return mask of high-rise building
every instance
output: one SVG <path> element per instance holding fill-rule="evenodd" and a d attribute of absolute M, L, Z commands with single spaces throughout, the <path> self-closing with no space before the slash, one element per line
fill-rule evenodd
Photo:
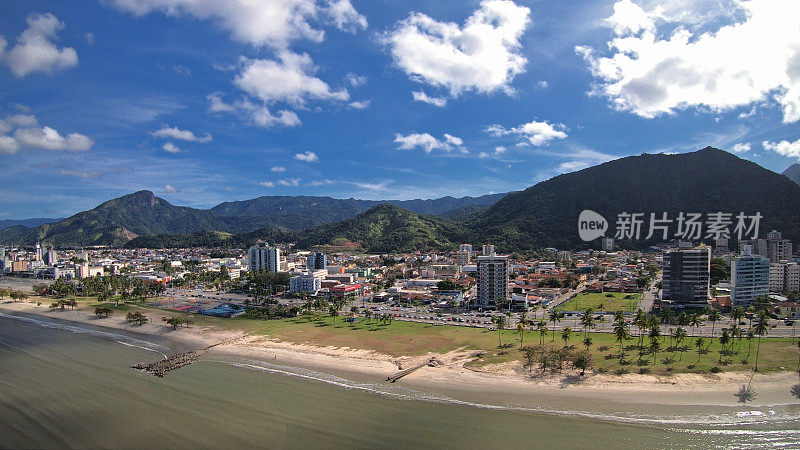
<path fill-rule="evenodd" d="M 477 289 L 478 293 L 477 303 L 481 306 L 495 306 L 498 300 L 504 301 L 508 296 L 509 270 L 510 266 L 508 256 L 497 255 L 494 250 L 494 246 L 488 245 L 483 245 L 483 255 L 478 256 L 477 261 L 478 283 Z"/>
<path fill-rule="evenodd" d="M 761 256 L 768 257 L 768 247 L 766 239 L 754 239 L 752 240 L 743 240 L 739 241 L 739 251 L 741 252 L 746 245 L 752 247 L 752 254 Z"/>
<path fill-rule="evenodd" d="M 770 292 L 781 293 L 786 293 L 796 291 L 800 291 L 800 264 L 793 262 L 774 262 L 770 264 L 769 285 Z"/>
<path fill-rule="evenodd" d="M 767 257 L 773 262 L 790 261 L 792 257 L 793 248 L 791 240 L 782 238 L 782 234 L 775 230 L 768 233 L 767 246 Z"/>
<path fill-rule="evenodd" d="M 462 266 L 462 267 L 470 264 L 471 260 L 471 257 L 470 252 L 462 250 L 461 250 L 456 253 L 456 261 L 457 265 Z"/>
<path fill-rule="evenodd" d="M 459 247 L 459 251 L 468 253 L 471 258 L 472 255 L 472 250 L 473 252 L 472 245 L 470 244 L 461 244 Z"/>
<path fill-rule="evenodd" d="M 745 246 L 741 255 L 733 259 L 731 266 L 731 298 L 735 305 L 741 306 L 745 306 L 749 305 L 759 297 L 769 294 L 770 280 L 770 260 L 762 256 L 752 254 L 752 250 L 749 246 Z"/>
<path fill-rule="evenodd" d="M 276 247 L 272 247 L 267 244 L 261 243 L 248 249 L 248 264 L 250 272 L 263 271 L 277 273 L 281 271 L 281 258 L 280 249 Z"/>
<path fill-rule="evenodd" d="M 607 237 L 603 237 L 601 240 L 601 250 L 608 252 L 612 252 L 614 249 L 615 241 L 614 243 L 614 238 Z"/>
<path fill-rule="evenodd" d="M 310 271 L 327 269 L 327 258 L 325 254 L 321 252 L 313 252 L 307 256 L 307 269 Z"/>
<path fill-rule="evenodd" d="M 710 261 L 711 253 L 709 247 L 697 247 L 699 248 L 672 251 L 664 254 L 663 265 L 662 300 L 679 305 L 694 307 L 705 307 L 710 296 Z"/>
<path fill-rule="evenodd" d="M 44 259 L 44 253 L 46 252 L 46 248 L 42 246 L 38 241 L 35 245 L 35 260 L 38 261 L 43 261 Z"/>
<path fill-rule="evenodd" d="M 51 266 L 55 265 L 58 259 L 57 254 L 55 250 L 51 248 L 44 253 L 44 260 L 45 264 Z"/>

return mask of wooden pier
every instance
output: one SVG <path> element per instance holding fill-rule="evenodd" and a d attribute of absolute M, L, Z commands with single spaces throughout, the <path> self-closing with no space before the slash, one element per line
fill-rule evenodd
<path fill-rule="evenodd" d="M 434 357 L 423 363 L 404 370 L 402 370 L 394 375 L 387 377 L 386 381 L 395 382 L 401 378 L 414 372 L 426 366 L 434 367 L 438 366 L 442 364 L 438 359 Z"/>

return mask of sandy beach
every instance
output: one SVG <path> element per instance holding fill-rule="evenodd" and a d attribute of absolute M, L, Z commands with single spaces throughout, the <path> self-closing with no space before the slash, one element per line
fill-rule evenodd
<path fill-rule="evenodd" d="M 532 398 L 549 407 L 578 402 L 593 402 L 612 405 L 618 403 L 643 407 L 664 406 L 737 406 L 736 391 L 748 382 L 759 395 L 747 405 L 764 406 L 798 403 L 788 395 L 789 388 L 800 381 L 796 372 L 776 372 L 751 376 L 751 372 L 726 372 L 714 375 L 680 374 L 661 376 L 632 374 L 618 375 L 587 373 L 583 378 L 572 372 L 542 377 L 533 375 L 518 362 L 484 367 L 480 372 L 463 366 L 475 356 L 468 350 L 458 350 L 443 354 L 431 354 L 415 357 L 395 357 L 366 350 L 316 346 L 277 341 L 261 336 L 247 336 L 232 343 L 215 347 L 209 355 L 257 360 L 281 365 L 313 369 L 321 372 L 372 380 L 382 380 L 404 368 L 412 367 L 435 357 L 443 363 L 436 367 L 424 367 L 397 382 L 405 387 L 425 389 L 473 399 L 494 398 Z M 120 315 L 100 319 L 86 311 L 51 311 L 47 308 L 30 303 L 0 302 L 0 314 L 38 316 L 49 320 L 100 327 L 168 340 L 176 350 L 196 349 L 241 337 L 241 332 L 201 326 L 173 329 L 162 324 L 159 312 L 148 312 L 149 323 L 139 326 L 128 325 Z"/>

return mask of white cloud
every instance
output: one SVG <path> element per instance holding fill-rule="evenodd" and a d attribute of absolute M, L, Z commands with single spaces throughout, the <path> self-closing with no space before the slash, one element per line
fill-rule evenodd
<path fill-rule="evenodd" d="M 87 42 L 90 46 L 94 44 L 95 39 L 95 35 L 94 34 L 90 32 L 86 32 L 84 35 L 85 38 Z"/>
<path fill-rule="evenodd" d="M 355 87 L 359 87 L 364 85 L 367 81 L 367 77 L 363 76 L 353 73 L 349 73 L 345 76 L 345 80 L 352 86 Z"/>
<path fill-rule="evenodd" d="M 305 151 L 307 152 L 296 154 L 294 155 L 294 159 L 301 161 L 311 163 L 320 161 L 318 157 L 314 152 L 310 151 Z"/>
<path fill-rule="evenodd" d="M 348 104 L 352 108 L 362 110 L 360 109 L 365 109 L 369 107 L 371 103 L 371 100 L 365 100 L 361 101 L 355 101 Z"/>
<path fill-rule="evenodd" d="M 771 151 L 786 157 L 795 158 L 800 160 L 800 139 L 793 142 L 783 140 L 779 142 L 763 141 L 762 145 L 765 150 Z"/>
<path fill-rule="evenodd" d="M 30 14 L 26 20 L 29 27 L 17 38 L 17 44 L 5 54 L 4 59 L 16 77 L 23 77 L 31 73 L 38 72 L 51 73 L 78 65 L 78 59 L 76 51 L 71 47 L 58 48 L 53 41 L 57 39 L 56 33 L 64 28 L 64 24 L 51 14 L 46 14 Z M 6 45 L 4 39 L 0 44 L 0 50 Z M 0 51 L 0 56 L 4 52 Z"/>
<path fill-rule="evenodd" d="M 164 186 L 163 192 L 166 194 L 178 193 L 181 192 L 179 189 L 171 185 L 168 184 Z"/>
<path fill-rule="evenodd" d="M 301 180 L 302 179 L 296 178 L 289 178 L 287 179 L 282 179 L 277 181 L 278 184 L 282 186 L 292 187 L 293 186 L 298 186 Z"/>
<path fill-rule="evenodd" d="M 271 188 L 275 186 L 275 185 L 273 182 L 269 181 L 265 181 L 259 183 L 261 186 Z"/>
<path fill-rule="evenodd" d="M 281 173 L 286 171 L 285 167 L 279 166 L 275 166 L 271 168 L 270 171 L 274 173 Z"/>
<path fill-rule="evenodd" d="M 170 127 L 167 125 L 163 125 L 162 128 L 151 133 L 152 136 L 157 138 L 181 140 L 189 142 L 207 143 L 212 141 L 212 137 L 209 133 L 205 133 L 205 136 L 197 136 L 191 131 L 185 130 L 181 130 L 177 127 Z"/>
<path fill-rule="evenodd" d="M 478 156 L 481 158 L 497 157 L 501 155 L 507 151 L 507 148 L 503 146 L 497 146 L 494 150 L 493 152 L 480 152 Z"/>
<path fill-rule="evenodd" d="M 317 186 L 329 185 L 334 183 L 332 180 L 327 179 L 320 181 L 321 180 L 316 180 L 309 183 L 310 186 L 319 187 Z"/>
<path fill-rule="evenodd" d="M 15 154 L 20 148 L 20 143 L 14 138 L 10 136 L 0 136 L 0 153 L 9 154 Z"/>
<path fill-rule="evenodd" d="M 543 122 L 534 121 L 509 129 L 497 124 L 489 126 L 486 131 L 493 136 L 516 135 L 520 136 L 526 139 L 529 144 L 537 147 L 546 145 L 553 140 L 561 140 L 567 138 L 566 127 L 562 124 L 551 124 L 545 121 Z"/>
<path fill-rule="evenodd" d="M 412 94 L 414 101 L 417 101 L 433 105 L 441 108 L 442 107 L 446 106 L 448 100 L 443 97 L 432 97 L 427 94 L 423 91 L 413 91 Z"/>
<path fill-rule="evenodd" d="M 539 89 L 546 89 L 549 87 L 549 83 L 547 81 L 543 80 L 541 81 L 540 81 L 536 84 Z"/>
<path fill-rule="evenodd" d="M 339 90 L 332 90 L 328 85 L 320 79 L 311 75 L 317 70 L 310 57 L 306 54 L 297 54 L 287 51 L 283 51 L 278 54 L 278 60 L 266 60 L 258 59 L 245 61 L 243 69 L 235 79 L 234 84 L 248 94 L 267 103 L 281 101 L 297 106 L 302 106 L 307 99 L 349 101 L 349 94 L 345 89 Z"/>
<path fill-rule="evenodd" d="M 38 125 L 38 121 L 34 115 L 17 114 L 7 116 L 6 120 L 9 124 L 20 127 L 34 127 Z"/>
<path fill-rule="evenodd" d="M 350 32 L 354 32 L 358 29 L 365 29 L 369 26 L 365 17 L 357 12 L 349 0 L 328 0 L 325 11 L 337 28 L 344 31 Z"/>
<path fill-rule="evenodd" d="M 250 117 L 254 124 L 261 127 L 268 128 L 275 126 L 281 126 L 290 127 L 300 125 L 301 122 L 297 114 L 289 110 L 280 110 L 277 114 L 273 114 L 266 105 L 257 105 L 246 99 L 236 102 L 235 106 L 239 110 L 245 111 Z"/>
<path fill-rule="evenodd" d="M 602 56 L 588 46 L 575 48 L 588 63 L 598 82 L 596 92 L 609 98 L 614 108 L 650 118 L 692 107 L 719 112 L 739 107 L 769 102 L 773 98 L 782 106 L 785 123 L 800 121 L 800 27 L 796 26 L 800 13 L 800 3 L 795 0 L 720 0 L 724 7 L 713 7 L 716 3 L 705 0 L 690 0 L 688 11 L 697 10 L 699 14 L 686 13 L 686 9 L 673 0 L 665 7 L 658 2 L 647 2 L 644 7 L 627 0 L 615 3 L 615 15 L 607 22 L 619 35 L 609 42 L 610 55 Z M 618 7 L 628 12 L 618 14 Z M 722 22 L 715 30 L 709 27 Z"/>
<path fill-rule="evenodd" d="M 463 144 L 462 139 L 445 133 L 442 140 L 437 139 L 428 133 L 414 133 L 404 136 L 398 133 L 395 136 L 394 142 L 400 144 L 398 147 L 399 150 L 412 150 L 416 148 L 421 148 L 427 153 L 437 150 L 443 150 L 448 152 L 456 148 L 460 148 Z"/>
<path fill-rule="evenodd" d="M 5 120 L 0 119 L 0 135 L 4 134 L 12 130 L 13 128 L 12 124 Z"/>
<path fill-rule="evenodd" d="M 515 76 L 523 72 L 527 61 L 522 54 L 519 40 L 529 23 L 529 8 L 519 6 L 508 0 L 483 0 L 478 8 L 466 21 L 463 27 L 454 23 L 440 22 L 420 13 L 413 13 L 384 37 L 384 42 L 389 46 L 395 64 L 415 81 L 421 82 L 448 89 L 453 96 L 472 90 L 483 93 L 499 90 L 511 92 L 510 84 Z"/>
<path fill-rule="evenodd" d="M 731 149 L 733 152 L 738 153 L 744 153 L 749 152 L 751 148 L 751 144 L 749 143 L 736 143 Z"/>
<path fill-rule="evenodd" d="M 566 173 L 581 170 L 590 166 L 590 163 L 586 161 L 568 161 L 560 164 L 556 169 L 558 173 Z"/>
<path fill-rule="evenodd" d="M 16 129 L 15 137 L 19 144 L 24 147 L 56 151 L 85 151 L 90 149 L 94 144 L 91 139 L 83 135 L 76 133 L 70 133 L 65 137 L 60 135 L 55 129 L 46 126 L 42 128 L 26 128 Z"/>
<path fill-rule="evenodd" d="M 94 179 L 99 178 L 103 173 L 97 170 L 89 171 L 82 171 L 71 169 L 62 168 L 59 171 L 62 176 L 68 176 L 80 178 L 85 179 Z"/>
<path fill-rule="evenodd" d="M 182 150 L 174 144 L 171 142 L 166 142 L 162 147 L 163 150 L 170 153 L 178 153 L 182 152 Z"/>
<path fill-rule="evenodd" d="M 236 110 L 235 106 L 225 103 L 222 99 L 222 94 L 218 92 L 209 94 L 206 98 L 210 101 L 209 111 L 214 112 L 232 112 Z"/>
<path fill-rule="evenodd" d="M 259 46 L 268 46 L 285 49 L 292 40 L 305 39 L 315 42 L 323 41 L 324 33 L 312 27 L 311 23 L 321 11 L 315 0 L 282 0 L 278 1 L 234 0 L 221 1 L 215 0 L 108 0 L 121 10 L 140 16 L 153 12 L 158 12 L 177 17 L 188 15 L 203 20 L 209 20 L 215 22 L 217 26 L 231 33 L 235 40 Z"/>

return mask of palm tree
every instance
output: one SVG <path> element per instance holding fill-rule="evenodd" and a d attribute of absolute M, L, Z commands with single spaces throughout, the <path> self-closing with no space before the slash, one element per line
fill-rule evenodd
<path fill-rule="evenodd" d="M 593 344 L 593 342 L 591 337 L 585 337 L 583 340 L 583 345 L 586 347 L 587 353 L 589 349 Z"/>
<path fill-rule="evenodd" d="M 335 323 L 336 318 L 339 314 L 339 312 L 337 308 L 333 306 L 332 306 L 330 307 L 329 308 L 329 314 L 332 319 L 333 326 Z"/>
<path fill-rule="evenodd" d="M 672 321 L 674 317 L 674 311 L 670 308 L 663 308 L 659 310 L 659 317 L 661 324 L 670 324 Z"/>
<path fill-rule="evenodd" d="M 540 334 L 540 345 L 542 345 L 544 340 L 544 338 L 547 334 L 548 332 L 545 320 L 540 320 L 537 324 L 537 328 Z"/>
<path fill-rule="evenodd" d="M 740 321 L 744 318 L 745 313 L 744 309 L 740 306 L 736 306 L 732 308 L 731 313 L 731 318 L 732 324 L 738 325 Z"/>
<path fill-rule="evenodd" d="M 746 358 L 749 359 L 749 358 L 751 351 L 752 341 L 754 337 L 753 329 L 749 329 L 746 334 L 746 339 L 748 342 L 748 353 Z"/>
<path fill-rule="evenodd" d="M 628 333 L 628 325 L 625 321 L 625 317 L 620 314 L 614 321 L 614 336 L 619 344 L 619 356 L 622 360 L 622 343 L 630 337 Z"/>
<path fill-rule="evenodd" d="M 504 315 L 500 314 L 500 315 L 493 316 L 491 320 L 497 326 L 498 336 L 498 347 L 502 346 L 501 339 L 501 332 L 502 330 L 505 326 L 506 321 L 506 317 Z"/>
<path fill-rule="evenodd" d="M 690 316 L 689 319 L 689 325 L 694 328 L 697 329 L 702 325 L 702 322 L 700 316 L 696 313 L 693 312 Z"/>
<path fill-rule="evenodd" d="M 687 336 L 686 329 L 680 326 L 675 330 L 674 338 L 675 336 L 676 351 L 680 351 L 680 355 L 679 360 L 682 360 L 682 354 L 684 350 L 682 343 Z"/>
<path fill-rule="evenodd" d="M 593 312 L 593 308 L 587 308 L 584 312 L 581 318 L 581 324 L 584 329 L 584 336 L 586 337 L 588 334 L 588 329 L 594 327 L 595 323 L 593 316 L 592 317 Z"/>
<path fill-rule="evenodd" d="M 365 318 L 367 321 L 368 326 L 370 322 L 373 315 L 373 311 L 369 309 L 368 309 L 364 311 Z"/>
<path fill-rule="evenodd" d="M 650 349 L 653 355 L 653 366 L 654 366 L 657 360 L 657 355 L 660 348 L 660 343 L 658 337 L 653 338 L 651 335 Z"/>
<path fill-rule="evenodd" d="M 560 311 L 555 311 L 555 310 L 550 313 L 549 318 L 549 322 L 553 322 L 553 327 L 555 328 L 556 323 L 561 321 L 562 316 Z M 555 334 L 553 332 L 552 341 L 550 342 L 554 342 Z"/>
<path fill-rule="evenodd" d="M 769 329 L 769 318 L 764 310 L 759 310 L 755 325 L 753 329 L 754 334 L 758 336 L 757 347 L 757 352 L 755 362 L 754 372 L 757 372 L 758 366 L 758 362 L 760 347 L 760 343 L 763 336 L 768 333 Z"/>
<path fill-rule="evenodd" d="M 517 327 L 516 328 L 520 335 L 520 348 L 522 348 L 525 329 L 526 328 L 524 322 L 520 321 L 517 325 Z"/>
<path fill-rule="evenodd" d="M 702 337 L 698 337 L 695 342 L 695 347 L 697 348 L 698 354 L 698 362 L 700 361 L 705 342 L 703 338 Z"/>
<path fill-rule="evenodd" d="M 708 317 L 708 321 L 712 323 L 712 331 L 711 335 L 713 340 L 714 335 L 714 331 L 715 323 L 716 321 L 720 320 L 720 314 L 718 310 L 714 309 L 713 309 L 709 312 Z"/>
<path fill-rule="evenodd" d="M 638 331 L 639 339 L 639 346 L 641 350 L 643 343 L 643 330 L 647 325 L 647 316 L 643 310 L 639 309 L 636 313 L 633 321 L 634 325 L 638 328 L 639 332 Z"/>
<path fill-rule="evenodd" d="M 569 340 L 570 340 L 572 331 L 570 327 L 568 326 L 567 326 L 562 330 L 561 334 L 561 338 L 564 343 L 565 348 L 566 347 Z"/>
<path fill-rule="evenodd" d="M 720 338 L 719 337 L 720 347 L 718 363 L 721 363 L 722 356 L 725 352 L 726 348 L 725 350 L 726 345 L 730 342 L 730 339 L 729 334 L 727 330 L 724 330 Z"/>

